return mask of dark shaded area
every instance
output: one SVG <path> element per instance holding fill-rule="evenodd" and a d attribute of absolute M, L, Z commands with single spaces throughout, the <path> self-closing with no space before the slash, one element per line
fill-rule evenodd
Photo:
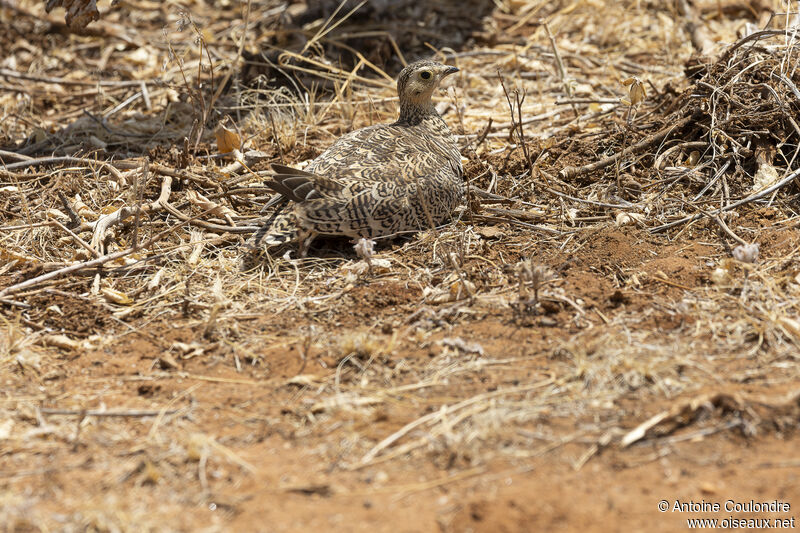
<path fill-rule="evenodd" d="M 324 78 L 295 70 L 296 66 L 315 71 L 319 68 L 283 53 L 287 51 L 314 57 L 322 57 L 336 67 L 349 70 L 355 67 L 363 58 L 393 76 L 404 66 L 398 52 L 409 62 L 421 58 L 430 57 L 438 50 L 458 51 L 486 41 L 486 18 L 492 14 L 496 6 L 491 0 L 436 0 L 429 2 L 406 0 L 370 0 L 359 7 L 360 1 L 346 0 L 342 6 L 339 0 L 323 0 L 318 2 L 294 3 L 272 25 L 275 34 L 263 43 L 261 52 L 256 54 L 245 52 L 244 84 L 251 87 L 259 84 L 263 87 L 265 77 L 270 80 L 270 84 L 297 89 L 297 85 L 315 84 L 323 88 L 331 89 L 334 83 Z M 362 67 L 360 74 L 369 77 L 377 76 L 370 69 Z"/>
<path fill-rule="evenodd" d="M 491 14 L 496 6 L 491 0 L 438 0 L 421 2 L 417 0 L 370 0 L 360 7 L 341 25 L 328 34 L 331 40 L 337 40 L 361 52 L 371 62 L 389 67 L 398 59 L 388 36 L 392 38 L 409 61 L 432 54 L 433 49 L 450 48 L 458 50 L 465 46 L 469 47 L 482 37 L 481 33 L 486 17 Z M 360 4 L 359 0 L 347 0 L 340 9 L 340 0 L 324 0 L 310 3 L 291 20 L 292 24 L 302 27 L 320 20 L 327 20 L 336 13 L 338 19 Z M 383 32 L 387 35 L 372 35 Z"/>

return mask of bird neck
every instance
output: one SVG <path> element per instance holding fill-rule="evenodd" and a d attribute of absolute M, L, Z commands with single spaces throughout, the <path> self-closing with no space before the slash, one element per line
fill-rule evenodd
<path fill-rule="evenodd" d="M 438 115 L 431 100 L 428 98 L 427 102 L 418 102 L 406 100 L 400 103 L 400 111 L 397 123 L 399 124 L 416 125 L 420 123 L 425 119 L 434 115 L 438 116 Z"/>

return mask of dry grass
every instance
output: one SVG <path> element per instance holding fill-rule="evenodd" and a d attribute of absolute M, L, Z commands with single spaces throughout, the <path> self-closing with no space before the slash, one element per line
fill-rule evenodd
<path fill-rule="evenodd" d="M 333 471 L 360 471 L 402 460 L 475 474 L 498 460 L 526 461 L 572 444 L 582 446 L 571 462 L 576 470 L 654 413 L 646 407 L 754 382 L 782 393 L 797 388 L 800 290 L 795 183 L 800 142 L 796 28 L 777 16 L 758 40 L 736 35 L 746 19 L 733 3 L 696 3 L 714 43 L 703 57 L 694 56 L 679 10 L 642 3 L 502 1 L 473 31 L 428 47 L 429 33 L 408 30 L 392 35 L 367 12 L 327 11 L 302 27 L 286 22 L 278 2 L 165 5 L 154 11 L 129 1 L 95 22 L 103 37 L 43 34 L 33 30 L 44 6 L 32 1 L 0 6 L 2 28 L 19 22 L 30 40 L 11 49 L 0 69 L 0 323 L 0 376 L 6 391 L 0 402 L 0 520 L 9 531 L 40 530 L 155 531 L 186 507 L 242 504 L 219 498 L 221 487 L 260 468 L 247 447 L 267 426 L 309 441 L 309 454 Z M 458 78 L 437 97 L 437 105 L 461 141 L 473 199 L 452 224 L 393 242 L 380 241 L 369 265 L 345 242 L 323 243 L 309 259 L 277 255 L 242 271 L 243 241 L 270 214 L 259 212 L 271 192 L 261 185 L 269 160 L 302 165 L 347 130 L 394 119 L 396 101 L 391 75 L 404 60 L 433 53 L 462 69 Z M 771 431 L 752 422 L 744 399 L 735 410 L 711 404 L 702 431 Z M 139 360 L 123 352 L 146 342 L 147 371 L 111 367 L 87 380 L 75 365 L 117 354 L 122 364 L 138 368 Z M 252 172 L 216 150 L 213 131 L 229 116 Z M 88 498 L 60 491 L 70 476 L 89 487 L 98 471 L 108 481 Z M 752 265 L 731 258 L 734 245 L 759 242 L 762 254 Z M 443 31 L 452 14 L 449 2 L 431 2 L 434 19 Z M 53 475 L 52 491 L 21 495 L 28 482 Z M 224 407 L 204 400 L 224 386 L 236 390 Z M 658 443 L 683 426 L 678 425 L 642 437 Z M 419 6 L 400 2 L 395 16 L 411 16 Z M 644 87 L 648 96 L 639 103 L 630 87 Z M 225 518 L 214 519 L 206 529 L 225 529 Z M 299 488 L 288 481 L 279 490 L 340 490 Z M 147 498 L 161 500 L 155 512 Z"/>

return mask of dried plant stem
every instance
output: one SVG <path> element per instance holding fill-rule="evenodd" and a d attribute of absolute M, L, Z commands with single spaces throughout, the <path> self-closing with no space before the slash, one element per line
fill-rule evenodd
<path fill-rule="evenodd" d="M 9 159 L 23 161 L 34 159 L 32 157 L 14 152 L 5 150 L 0 150 L 0 159 Z"/>
<path fill-rule="evenodd" d="M 217 232 L 223 232 L 239 234 L 253 233 L 259 229 L 259 226 L 227 226 L 199 220 L 198 217 L 189 217 L 170 204 L 168 203 L 162 205 L 165 210 L 177 218 L 194 226 Z"/>
<path fill-rule="evenodd" d="M 537 389 L 553 383 L 553 379 L 551 378 L 533 384 L 490 392 L 474 396 L 449 407 L 444 406 L 439 410 L 423 416 L 407 424 L 381 441 L 365 454 L 359 463 L 353 466 L 353 469 L 359 469 L 369 465 L 384 450 L 416 428 L 430 422 L 434 422 L 447 416 L 452 416 L 454 412 L 478 403 L 484 402 L 488 399 Z"/>
<path fill-rule="evenodd" d="M 0 298 L 0 303 L 10 306 L 19 307 L 25 309 L 29 309 L 33 307 L 29 304 L 9 299 L 4 298 Z"/>
<path fill-rule="evenodd" d="M 163 209 L 168 204 L 168 200 L 171 193 L 172 177 L 166 175 L 163 180 L 160 194 L 158 199 L 144 206 L 124 207 L 97 220 L 95 224 L 91 245 L 94 250 L 100 250 L 108 229 L 113 226 L 122 222 L 133 215 L 138 216 Z M 137 246 L 136 241 L 134 238 L 134 250 Z"/>
<path fill-rule="evenodd" d="M 143 201 L 144 191 L 147 184 L 148 173 L 150 164 L 149 160 L 145 160 L 144 166 L 143 166 L 140 178 L 136 178 L 134 182 L 135 188 L 135 193 L 137 209 L 136 210 L 132 240 L 134 247 L 137 246 L 139 229 L 142 211 L 141 206 Z M 167 201 L 169 197 L 169 193 L 164 194 L 164 188 L 166 184 L 166 178 L 162 183 L 162 190 L 158 200 L 160 200 L 162 196 L 167 196 L 163 201 Z"/>
<path fill-rule="evenodd" d="M 74 264 L 30 279 L 8 287 L 0 291 L 0 298 L 19 291 L 42 283 L 54 279 L 59 278 L 74 272 L 89 268 L 94 268 L 129 255 L 136 252 L 141 248 L 148 248 L 189 221 L 182 221 L 171 226 L 153 237 L 139 247 L 133 247 L 110 254 L 103 255 L 95 259 Z M 198 218 L 207 214 L 206 211 L 194 218 Z"/>
<path fill-rule="evenodd" d="M 27 168 L 33 166 L 35 166 L 62 163 L 86 165 L 88 163 L 93 163 L 108 166 L 112 166 L 108 162 L 83 158 L 67 156 L 57 156 L 53 157 L 33 158 L 24 160 L 20 162 L 4 166 L 2 169 L 8 171 L 20 168 Z"/>
<path fill-rule="evenodd" d="M 770 195 L 793 181 L 800 176 L 800 168 L 799 168 L 770 187 L 736 202 L 727 205 L 715 211 L 708 213 L 700 213 L 684 217 L 678 220 L 650 229 L 650 233 L 658 233 L 682 224 L 703 218 L 705 216 L 715 216 L 719 214 L 736 208 L 764 197 Z"/>
<path fill-rule="evenodd" d="M 550 42 L 555 58 L 560 80 L 567 95 L 570 99 L 572 96 L 572 88 L 567 77 L 565 68 L 556 44 L 554 37 L 551 32 L 547 23 L 546 22 L 542 24 Z M 575 103 L 569 102 L 572 108 L 576 118 L 579 118 L 579 113 Z"/>
<path fill-rule="evenodd" d="M 70 229 L 54 219 L 49 222 L 58 227 L 67 233 L 72 237 L 75 242 L 85 249 L 91 254 L 96 257 L 100 257 L 100 254 L 97 250 L 87 243 L 79 236 Z"/>
<path fill-rule="evenodd" d="M 512 136 L 515 130 L 521 145 L 528 170 L 530 171 L 532 167 L 532 162 L 531 158 L 524 135 L 522 115 L 522 105 L 526 96 L 524 90 L 521 95 L 518 89 L 514 89 L 514 99 L 513 103 L 502 76 L 498 71 L 498 75 L 508 106 L 511 119 L 510 126 Z M 516 106 L 517 117 L 515 119 L 515 109 L 514 102 Z"/>
<path fill-rule="evenodd" d="M 678 131 L 693 121 L 695 117 L 691 115 L 669 125 L 639 142 L 629 147 L 614 155 L 593 163 L 585 165 L 581 167 L 565 167 L 559 173 L 560 178 L 566 180 L 594 172 L 605 168 L 630 155 L 639 153 L 658 144 L 664 140 L 672 133 Z"/>
<path fill-rule="evenodd" d="M 712 218 L 720 227 L 725 233 L 737 242 L 742 245 L 747 245 L 748 243 L 733 232 L 722 219 L 719 215 L 714 215 Z"/>
<path fill-rule="evenodd" d="M 567 232 L 558 230 L 544 226 L 527 223 L 512 217 L 492 216 L 480 215 L 476 214 L 472 216 L 476 222 L 488 222 L 495 224 L 499 222 L 514 225 L 549 234 L 559 236 L 572 232 Z"/>
<path fill-rule="evenodd" d="M 116 411 L 83 410 L 75 409 L 40 408 L 39 411 L 43 414 L 88 417 L 86 416 L 101 417 L 145 417 L 158 416 L 162 413 L 169 415 L 177 413 L 179 410 L 170 410 L 166 412 L 159 410 L 138 410 Z"/>
<path fill-rule="evenodd" d="M 655 159 L 654 168 L 657 170 L 661 170 L 665 159 L 672 153 L 690 149 L 699 149 L 708 147 L 708 142 L 704 141 L 691 141 L 689 142 L 684 142 L 670 147 L 659 154 Z"/>
<path fill-rule="evenodd" d="M 787 35 L 787 30 L 761 30 L 745 36 L 728 48 L 720 59 L 719 62 L 725 62 L 733 53 L 736 50 L 748 42 L 755 40 L 759 40 L 764 37 L 780 35 Z"/>
<path fill-rule="evenodd" d="M 137 87 L 144 83 L 151 85 L 158 85 L 160 80 L 113 81 L 99 80 L 74 80 L 70 79 L 41 76 L 18 72 L 10 69 L 0 68 L 0 76 L 41 82 L 60 85 L 73 85 L 111 87 Z"/>
<path fill-rule="evenodd" d="M 66 212 L 70 219 L 70 228 L 78 228 L 81 224 L 81 220 L 79 216 L 75 211 L 63 192 L 59 191 L 58 195 Z"/>
<path fill-rule="evenodd" d="M 281 164 L 285 164 L 284 154 L 281 142 L 279 137 L 274 118 L 272 111 L 268 111 L 267 114 L 270 120 L 272 130 L 273 140 L 278 150 L 279 155 L 279 159 Z"/>

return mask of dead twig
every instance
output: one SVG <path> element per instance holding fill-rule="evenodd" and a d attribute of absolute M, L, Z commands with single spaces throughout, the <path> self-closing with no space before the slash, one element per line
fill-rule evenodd
<path fill-rule="evenodd" d="M 58 227 L 67 233 L 72 237 L 75 242 L 85 249 L 91 254 L 96 257 L 100 257 L 100 254 L 97 250 L 87 243 L 79 236 L 66 226 L 65 226 L 58 221 L 54 219 L 49 222 Z"/>
<path fill-rule="evenodd" d="M 493 216 L 480 215 L 477 214 L 473 215 L 475 222 L 489 222 L 494 224 L 499 223 L 506 223 L 558 236 L 573 232 L 565 232 L 544 226 L 536 225 L 524 222 L 511 217 Z"/>
<path fill-rule="evenodd" d="M 27 288 L 32 287 L 47 281 L 62 277 L 71 273 L 90 268 L 95 268 L 104 264 L 129 255 L 136 252 L 141 248 L 147 248 L 151 246 L 180 227 L 193 220 L 186 220 L 173 225 L 153 237 L 139 247 L 133 247 L 114 253 L 101 256 L 93 260 L 77 263 L 30 279 L 10 286 L 0 291 L 0 298 Z M 204 212 L 194 218 L 208 214 Z"/>
<path fill-rule="evenodd" d="M 602 169 L 614 164 L 618 161 L 633 154 L 637 154 L 646 150 L 660 143 L 673 133 L 680 130 L 684 127 L 692 122 L 696 117 L 691 115 L 669 125 L 639 142 L 614 155 L 593 163 L 585 165 L 581 167 L 565 167 L 559 173 L 560 178 L 566 180 L 594 172 Z"/>
<path fill-rule="evenodd" d="M 720 227 L 725 233 L 741 245 L 745 245 L 749 244 L 733 232 L 722 219 L 719 215 L 714 215 L 712 218 Z"/>
<path fill-rule="evenodd" d="M 564 90 L 568 97 L 568 101 L 572 108 L 576 119 L 580 117 L 575 103 L 569 101 L 572 97 L 572 88 L 570 81 L 567 77 L 565 68 L 560 54 L 556 45 L 555 39 L 550 30 L 548 24 L 544 21 L 543 26 L 550 42 L 556 62 L 560 80 L 564 89 Z"/>
<path fill-rule="evenodd" d="M 94 231 L 91 243 L 92 249 L 97 251 L 101 251 L 103 242 L 109 228 L 122 222 L 132 216 L 136 215 L 137 219 L 142 214 L 146 214 L 166 208 L 171 191 L 172 183 L 172 177 L 166 175 L 163 180 L 159 197 L 154 201 L 144 206 L 124 207 L 104 216 L 97 220 L 94 227 Z M 134 241 L 133 250 L 138 249 L 135 237 Z"/>
<path fill-rule="evenodd" d="M 787 185 L 796 179 L 800 174 L 800 168 L 793 172 L 772 186 L 738 201 L 725 206 L 712 212 L 706 213 L 701 213 L 687 216 L 675 221 L 650 229 L 650 233 L 658 233 L 677 226 L 693 221 L 698 220 L 706 216 L 715 216 L 727 211 L 731 210 L 769 195 Z"/>
<path fill-rule="evenodd" d="M 159 79 L 147 80 L 123 81 L 115 81 L 95 80 L 89 81 L 41 76 L 19 72 L 4 68 L 0 68 L 0 76 L 27 80 L 59 85 L 73 85 L 111 87 L 132 87 L 139 86 L 143 83 L 150 85 L 157 85 L 163 82 Z"/>
<path fill-rule="evenodd" d="M 169 203 L 165 203 L 162 208 L 177 218 L 192 225 L 217 232 L 223 232 L 239 234 L 253 233 L 259 230 L 261 226 L 227 226 L 199 220 L 198 217 L 190 217 L 184 214 Z M 213 211 L 213 208 L 205 213 Z"/>
<path fill-rule="evenodd" d="M 498 77 L 508 105 L 511 119 L 510 136 L 516 131 L 520 144 L 522 148 L 524 157 L 529 171 L 532 167 L 532 161 L 524 135 L 522 115 L 522 105 L 524 102 L 526 94 L 524 89 L 520 95 L 519 89 L 514 89 L 514 99 L 513 103 L 502 76 L 498 70 Z M 516 110 L 517 116 L 515 119 L 515 110 L 514 103 L 516 103 Z"/>
<path fill-rule="evenodd" d="M 73 409 L 44 408 L 38 409 L 42 414 L 86 417 L 90 416 L 97 417 L 144 417 L 159 416 L 160 414 L 169 415 L 177 413 L 180 410 L 170 410 L 166 411 L 158 410 L 138 410 L 116 411 L 85 410 Z"/>

